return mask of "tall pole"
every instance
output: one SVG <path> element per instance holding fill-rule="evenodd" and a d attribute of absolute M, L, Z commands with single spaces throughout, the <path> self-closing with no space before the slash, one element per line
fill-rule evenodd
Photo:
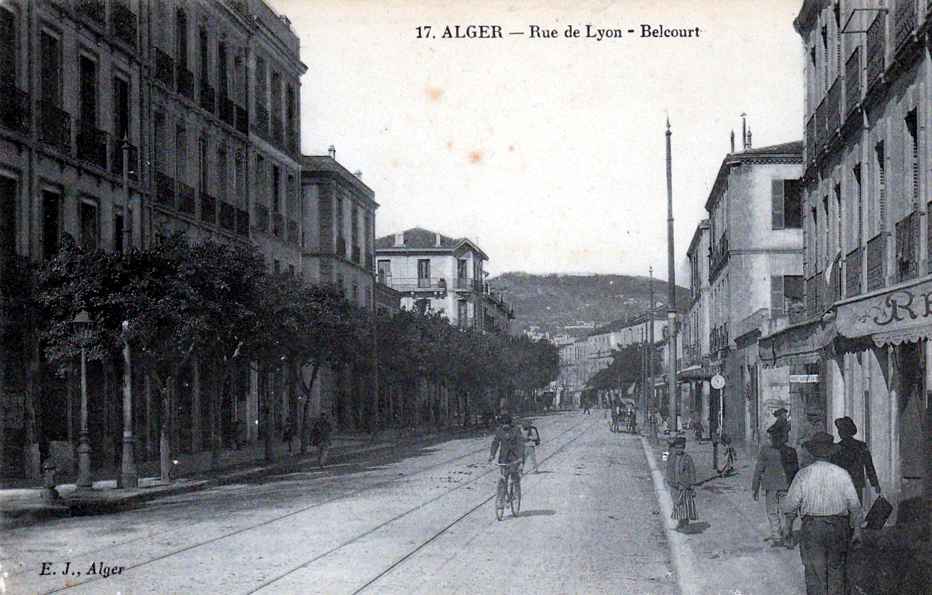
<path fill-rule="evenodd" d="M 668 393 L 674 405 L 673 422 L 674 431 L 679 431 L 680 401 L 676 384 L 676 329 L 675 278 L 673 228 L 674 230 L 672 183 L 671 129 L 669 119 L 667 117 L 666 128 L 666 169 L 668 216 L 667 223 L 668 257 L 668 334 L 669 338 L 668 347 Z"/>
<path fill-rule="evenodd" d="M 129 324 L 126 320 L 122 322 L 123 359 L 123 378 L 124 382 L 123 393 L 123 430 L 122 453 L 121 484 L 123 488 L 138 488 L 138 476 L 134 458 L 134 442 L 132 404 L 132 386 L 130 345 L 127 335 Z"/>
<path fill-rule="evenodd" d="M 654 351 L 655 347 L 654 324 L 654 307 L 655 303 L 653 277 L 653 270 L 651 266 L 649 270 L 650 276 L 649 288 L 650 302 L 648 321 L 647 367 L 648 371 L 648 403 L 652 411 L 656 411 L 656 404 L 654 400 L 655 381 L 654 374 Z M 656 441 L 656 416 L 652 416 L 650 436 L 651 441 Z"/>
<path fill-rule="evenodd" d="M 640 368 L 639 372 L 641 392 L 639 412 L 641 419 L 641 427 L 650 428 L 649 422 L 647 414 L 648 410 L 647 403 L 647 390 L 646 381 L 647 375 L 646 370 L 647 366 L 646 349 L 646 328 L 642 327 L 640 334 L 639 350 L 640 360 Z"/>
<path fill-rule="evenodd" d="M 122 170 L 124 195 L 122 208 L 123 226 L 122 248 L 124 254 L 129 252 L 131 245 L 131 238 L 132 222 L 130 221 L 129 206 L 130 194 L 128 184 L 129 152 L 129 143 L 125 135 L 122 144 L 123 166 Z"/>
<path fill-rule="evenodd" d="M 82 342 L 80 356 L 81 392 L 80 430 L 79 445 L 77 449 L 78 455 L 79 470 L 76 484 L 76 488 L 91 488 L 92 484 L 90 459 L 91 451 L 88 428 L 88 406 L 86 356 L 85 338 L 81 337 Z"/>

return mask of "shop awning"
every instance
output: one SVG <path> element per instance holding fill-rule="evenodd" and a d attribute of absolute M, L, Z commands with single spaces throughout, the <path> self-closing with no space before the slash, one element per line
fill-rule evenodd
<path fill-rule="evenodd" d="M 679 381 L 700 380 L 709 380 L 715 373 L 711 368 L 698 365 L 694 365 L 683 369 L 678 372 L 677 377 Z"/>
<path fill-rule="evenodd" d="M 851 339 L 862 337 L 870 337 L 877 347 L 889 344 L 897 345 L 908 342 L 914 342 L 932 337 L 932 280 L 927 279 L 897 289 L 856 299 L 840 304 L 837 308 L 836 328 L 841 336 Z"/>

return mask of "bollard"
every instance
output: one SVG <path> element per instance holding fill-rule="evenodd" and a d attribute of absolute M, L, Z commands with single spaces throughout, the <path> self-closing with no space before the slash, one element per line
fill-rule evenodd
<path fill-rule="evenodd" d="M 53 463 L 47 461 L 42 465 L 43 479 L 43 498 L 48 501 L 54 501 L 59 499 L 60 497 L 55 487 L 56 484 L 55 475 L 57 468 Z"/>

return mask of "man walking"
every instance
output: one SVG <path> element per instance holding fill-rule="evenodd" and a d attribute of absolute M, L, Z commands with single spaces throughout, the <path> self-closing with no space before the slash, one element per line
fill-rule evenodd
<path fill-rule="evenodd" d="M 829 462 L 834 449 L 834 439 L 829 433 L 817 432 L 803 445 L 816 460 L 798 472 L 790 486 L 784 502 L 784 509 L 790 520 L 798 514 L 802 519 L 800 538 L 800 553 L 805 573 L 807 595 L 845 595 L 846 589 L 847 555 L 850 543 L 858 544 L 861 540 L 862 511 L 854 486 L 848 473 L 840 467 Z"/>
<path fill-rule="evenodd" d="M 538 473 L 538 464 L 536 454 L 536 446 L 540 445 L 540 437 L 538 429 L 529 421 L 525 421 L 523 425 L 524 439 L 525 446 L 524 455 L 525 462 L 529 461 L 533 466 L 534 474 Z"/>
<path fill-rule="evenodd" d="M 841 438 L 840 442 L 837 446 L 831 462 L 845 469 L 849 474 L 855 487 L 859 500 L 863 504 L 863 493 L 865 485 L 865 471 L 868 480 L 878 496 L 882 493 L 870 451 L 865 442 L 853 438 L 857 433 L 857 428 L 853 420 L 846 416 L 835 420 L 835 424 Z"/>
<path fill-rule="evenodd" d="M 761 448 L 756 463 L 752 483 L 753 500 L 758 501 L 761 487 L 765 490 L 765 505 L 771 532 L 770 540 L 772 548 L 782 545 L 792 548 L 792 523 L 783 512 L 782 504 L 788 489 L 798 470 L 797 452 L 786 444 L 787 436 L 771 427 L 768 431 L 771 443 Z"/>

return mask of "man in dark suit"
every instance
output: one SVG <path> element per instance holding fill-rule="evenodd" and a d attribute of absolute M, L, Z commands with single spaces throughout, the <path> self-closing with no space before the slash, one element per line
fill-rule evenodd
<path fill-rule="evenodd" d="M 857 427 L 850 417 L 845 416 L 837 419 L 834 422 L 841 438 L 832 457 L 831 462 L 847 470 L 852 479 L 858 495 L 859 500 L 863 503 L 863 492 L 865 485 L 865 474 L 877 496 L 882 493 L 870 452 L 865 442 L 853 438 L 857 433 Z"/>

